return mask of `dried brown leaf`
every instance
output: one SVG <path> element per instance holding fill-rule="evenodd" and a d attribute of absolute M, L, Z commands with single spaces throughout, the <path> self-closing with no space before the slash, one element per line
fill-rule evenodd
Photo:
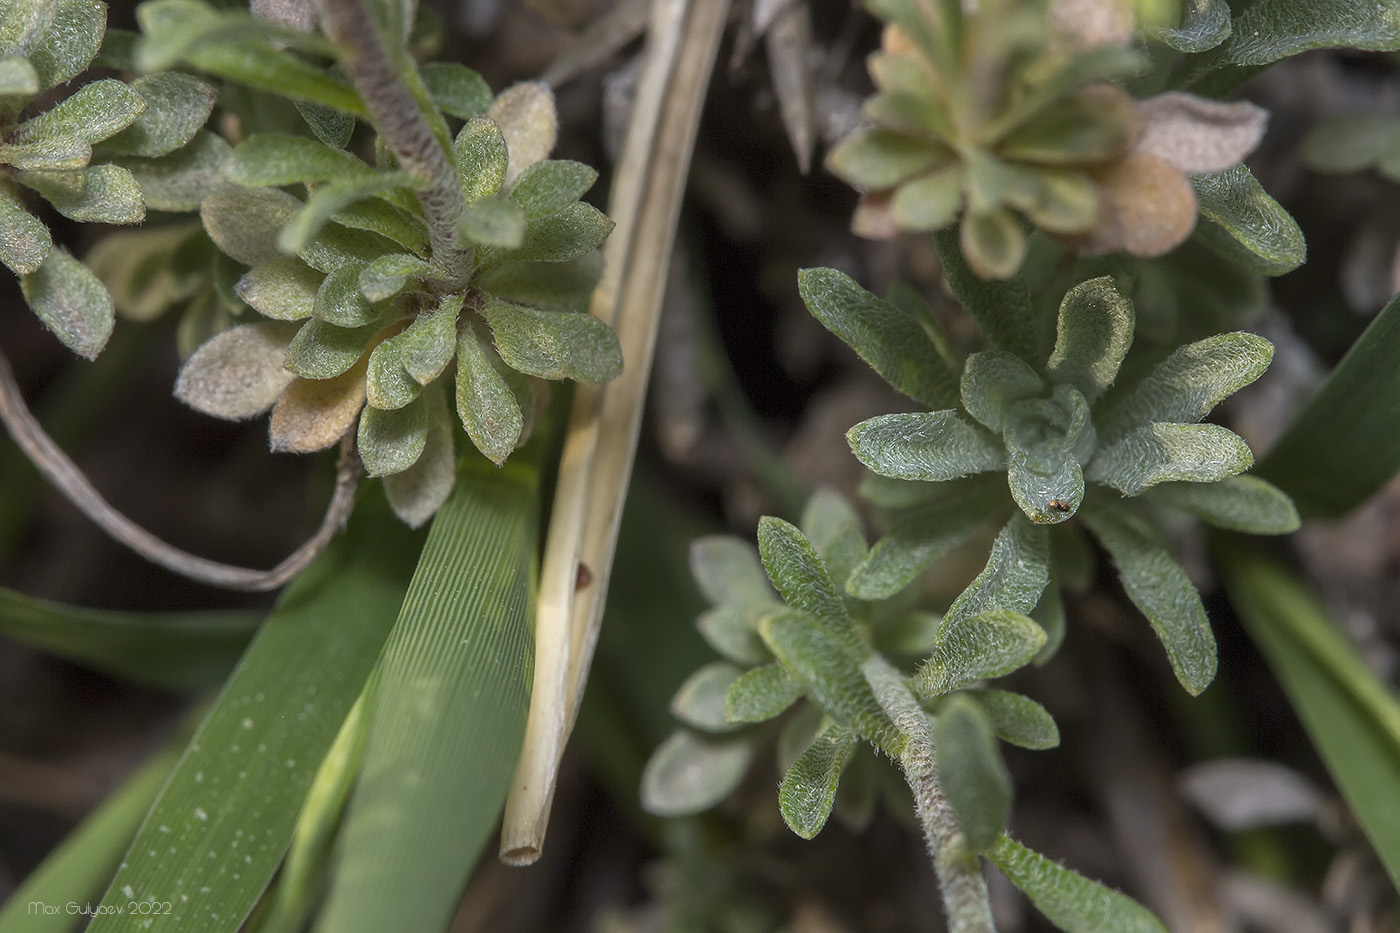
<path fill-rule="evenodd" d="M 505 184 L 508 188 L 524 170 L 548 157 L 556 142 L 558 130 L 558 118 L 553 94 L 548 85 L 541 82 L 525 82 L 513 86 L 497 97 L 487 115 L 498 124 L 506 141 L 509 158 Z"/>
<path fill-rule="evenodd" d="M 887 191 L 862 195 L 852 216 L 851 229 L 856 235 L 868 239 L 881 241 L 892 240 L 902 232 L 895 219 L 892 209 L 893 191 Z"/>
<path fill-rule="evenodd" d="M 1151 155 L 1188 174 L 1203 174 L 1223 171 L 1237 164 L 1257 146 L 1264 133 L 1268 119 L 1268 112 L 1247 101 L 1221 102 L 1178 92 L 1170 92 L 1139 102 L 1140 131 L 1134 147 L 1138 151 Z"/>
<path fill-rule="evenodd" d="M 365 377 L 367 355 L 348 371 L 332 379 L 318 380 L 296 378 L 288 387 L 277 402 L 270 420 L 270 441 L 272 450 L 278 452 L 307 453 L 327 448 L 334 444 L 355 426 L 366 396 Z"/>
<path fill-rule="evenodd" d="M 1134 152 L 1095 173 L 1094 177 L 1105 193 L 1106 217 L 1084 248 L 1089 252 L 1105 252 L 1121 249 L 1139 256 L 1150 257 L 1163 255 L 1182 243 L 1193 230 L 1197 214 L 1197 204 L 1193 188 L 1182 172 L 1172 165 L 1150 154 Z"/>

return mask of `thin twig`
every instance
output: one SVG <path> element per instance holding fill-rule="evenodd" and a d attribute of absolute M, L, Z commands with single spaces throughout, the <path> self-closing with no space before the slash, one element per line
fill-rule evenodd
<path fill-rule="evenodd" d="M 266 591 L 282 587 L 322 553 L 349 517 L 362 468 L 348 435 L 342 449 L 334 492 L 319 530 L 292 554 L 271 570 L 258 570 L 220 563 L 193 555 L 167 543 L 127 518 L 106 501 L 64 451 L 50 438 L 26 406 L 7 356 L 0 350 L 0 417 L 13 439 L 42 475 L 85 515 L 112 538 L 148 560 L 175 573 L 208 584 L 237 590 Z"/>
<path fill-rule="evenodd" d="M 897 670 L 879 654 L 873 654 L 864 665 L 864 674 L 877 699 L 907 742 L 899 760 L 913 795 L 916 809 L 939 883 L 950 933 L 995 933 L 987 889 L 977 856 L 968 849 L 965 837 L 954 813 L 939 784 L 932 736 L 927 716 Z"/>
<path fill-rule="evenodd" d="M 470 260 L 456 244 L 457 227 L 466 207 L 457 173 L 409 89 L 402 80 L 364 5 L 358 0 L 319 0 L 323 29 L 343 53 L 343 64 L 368 111 L 374 128 L 394 152 L 402 167 L 428 184 L 418 195 L 430 233 L 433 259 L 448 273 L 463 279 L 469 274 Z"/>

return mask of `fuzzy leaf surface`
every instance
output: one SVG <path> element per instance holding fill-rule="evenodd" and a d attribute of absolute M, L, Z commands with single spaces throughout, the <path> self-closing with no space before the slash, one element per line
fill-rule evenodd
<path fill-rule="evenodd" d="M 980 853 L 991 849 L 1001 835 L 1009 815 L 1012 789 L 1010 778 L 997 750 L 990 720 L 980 707 L 967 696 L 955 694 L 941 706 L 933 722 L 934 745 L 937 750 L 938 779 L 955 813 L 971 850 Z"/>
<path fill-rule="evenodd" d="M 182 366 L 175 387 L 175 396 L 189 406 L 212 416 L 232 420 L 246 420 L 268 411 L 295 377 L 282 366 L 291 332 L 287 326 L 275 321 L 238 326 L 222 332 L 203 344 Z"/>
<path fill-rule="evenodd" d="M 786 772 L 780 784 L 778 796 L 781 815 L 790 829 L 803 839 L 812 839 L 821 831 L 831 814 L 842 772 L 859 746 L 857 736 L 850 729 L 828 720 L 806 750 Z"/>
<path fill-rule="evenodd" d="M 758 545 L 766 573 L 788 606 L 815 617 L 830 627 L 849 629 L 850 619 L 841 596 L 824 563 L 812 545 L 798 528 L 779 518 L 764 516 L 759 522 Z"/>
<path fill-rule="evenodd" d="M 847 441 L 856 457 L 873 472 L 889 477 L 927 482 L 940 482 L 1001 468 L 1005 461 L 1002 447 L 985 433 L 964 421 L 956 411 L 942 411 L 884 415 L 862 421 L 847 432 Z"/>
<path fill-rule="evenodd" d="M 1400 12 L 1393 0 L 1370 2 L 1366 0 L 1261 0 L 1242 13 L 1234 24 L 1232 36 L 1220 49 L 1225 61 L 1235 65 L 1265 65 L 1311 49 L 1344 47 L 1367 50 L 1388 51 L 1400 48 Z"/>
<path fill-rule="evenodd" d="M 1057 747 L 1060 741 L 1059 730 L 1052 716 L 1041 704 L 1022 694 L 994 689 L 967 690 L 965 695 L 973 699 L 986 715 L 997 737 L 1003 741 L 1025 748 L 1039 750 Z"/>
<path fill-rule="evenodd" d="M 427 62 L 419 68 L 423 82 L 434 102 L 446 115 L 467 121 L 486 112 L 492 101 L 492 95 L 488 84 L 478 73 L 463 65 L 453 62 Z"/>
<path fill-rule="evenodd" d="M 743 672 L 730 683 L 724 702 L 725 719 L 731 723 L 760 723 L 776 718 L 803 696 L 802 686 L 791 678 L 781 664 L 771 663 L 758 666 Z"/>
<path fill-rule="evenodd" d="M 1198 694 L 1208 686 L 1215 674 L 1217 661 L 1216 644 L 1198 592 L 1186 573 L 1175 561 L 1141 517 L 1119 509 L 1095 510 L 1086 516 L 1088 526 L 1112 557 L 1127 595 L 1147 618 L 1165 647 L 1177 678 L 1192 695 Z"/>
<path fill-rule="evenodd" d="M 960 395 L 963 406 L 975 419 L 990 430 L 1000 434 L 1005 427 L 1007 414 L 1014 403 L 1040 395 L 1045 389 L 1044 381 L 1026 362 L 1008 352 L 995 350 L 975 353 L 968 357 L 961 376 Z"/>
<path fill-rule="evenodd" d="M 455 485 L 456 475 L 456 460 L 453 424 L 441 390 L 425 393 L 429 424 L 424 451 L 408 470 L 384 476 L 383 482 L 385 493 L 395 514 L 411 528 L 418 528 L 436 513 L 447 500 Z"/>
<path fill-rule="evenodd" d="M 1049 920 L 1066 933 L 1167 933 L 1166 929 L 1151 912 L 1127 896 L 1082 876 L 1002 835 L 986 856 L 1017 888 L 1023 891 Z"/>
<path fill-rule="evenodd" d="M 725 798 L 739 784 L 753 756 L 752 738 L 746 735 L 718 738 L 699 735 L 689 730 L 682 729 L 676 731 L 658 747 L 648 762 L 642 776 L 641 799 L 643 809 L 656 816 L 686 816 L 704 812 Z"/>
<path fill-rule="evenodd" d="M 672 699 L 671 710 L 674 716 L 687 726 L 708 733 L 724 733 L 733 731 L 739 725 L 726 717 L 726 700 L 728 692 L 741 673 L 739 668 L 727 662 L 714 662 L 699 669 L 684 682 Z"/>
<path fill-rule="evenodd" d="M 21 276 L 20 285 L 26 302 L 44 324 L 72 351 L 88 359 L 94 359 L 104 347 L 115 325 L 115 310 L 111 297 L 96 275 L 62 248 L 53 247 L 37 271 Z"/>
<path fill-rule="evenodd" d="M 1035 622 L 1021 613 L 1007 610 L 992 610 L 968 617 L 955 618 L 950 622 L 946 616 L 938 634 L 932 655 L 915 677 L 919 696 L 926 698 L 940 696 L 981 680 L 1003 676 L 1030 663 L 1046 642 L 1045 633 Z"/>
<path fill-rule="evenodd" d="M 218 93 L 213 86 L 190 75 L 176 72 L 162 72 L 136 78 L 129 86 L 146 101 L 146 108 L 129 127 L 104 141 L 104 149 L 117 154 L 151 158 L 165 155 L 187 144 L 204 125 L 212 111 Z"/>
<path fill-rule="evenodd" d="M 1057 329 L 1057 341 L 1046 367 L 1052 382 L 1072 384 L 1091 405 L 1114 380 L 1120 365 L 1132 342 L 1135 320 L 1132 304 L 1115 288 L 1112 277 L 1102 277 L 1078 284 L 1067 293 L 1060 306 Z"/>
<path fill-rule="evenodd" d="M 933 408 L 947 408 L 956 403 L 955 379 L 929 335 L 933 320 L 924 321 L 910 308 L 881 300 L 861 287 L 850 277 L 833 269 L 802 269 L 798 276 L 800 294 L 809 311 L 829 330 L 840 338 L 893 387 L 908 396 Z"/>
<path fill-rule="evenodd" d="M 1047 529 L 1035 526 L 1021 514 L 1014 514 L 994 540 L 986 567 L 948 609 L 941 628 L 945 631 L 959 620 L 993 610 L 1009 610 L 1027 615 L 1035 606 L 1049 579 L 1049 549 Z"/>
<path fill-rule="evenodd" d="M 1297 269 L 1306 259 L 1306 244 L 1301 229 L 1288 212 L 1264 190 L 1246 166 L 1241 164 L 1221 172 L 1191 176 L 1202 216 L 1213 223 L 1229 240 L 1206 231 L 1207 242 L 1261 274 L 1276 276 Z"/>
<path fill-rule="evenodd" d="M 619 375 L 623 364 L 619 342 L 614 332 L 599 319 L 585 313 L 548 312 L 506 302 L 488 296 L 480 312 L 490 326 L 496 348 L 505 362 L 517 371 L 546 379 L 571 379 L 582 382 L 604 382 Z"/>
<path fill-rule="evenodd" d="M 143 221 L 146 212 L 141 190 L 135 178 L 127 169 L 111 164 L 102 164 L 72 171 L 56 172 L 19 172 L 16 177 L 19 182 L 38 192 L 57 210 L 67 218 L 81 222 L 117 224 L 134 224 Z"/>
<path fill-rule="evenodd" d="M 400 409 L 388 411 L 366 406 L 361 413 L 357 437 L 357 448 L 369 476 L 381 476 L 401 472 L 413 465 L 424 451 L 427 441 L 429 423 L 427 407 L 422 397 Z"/>
<path fill-rule="evenodd" d="M 1153 487 L 1147 494 L 1147 500 L 1188 512 L 1217 527 L 1250 534 L 1288 534 L 1300 528 L 1300 516 L 1291 499 L 1273 484 L 1252 475 L 1242 475 L 1211 483 L 1166 483 Z"/>
<path fill-rule="evenodd" d="M 1179 481 L 1210 483 L 1242 473 L 1253 464 L 1252 452 L 1242 438 L 1219 425 L 1209 424 L 1171 424 L 1155 423 L 1143 427 L 1098 452 L 1090 464 L 1087 475 L 1090 480 L 1111 486 L 1128 496 L 1135 496 L 1158 483 Z"/>
<path fill-rule="evenodd" d="M 17 274 L 22 275 L 38 271 L 53 244 L 47 227 L 25 208 L 11 185 L 0 181 L 0 261 Z"/>
<path fill-rule="evenodd" d="M 510 192 L 509 198 L 523 213 L 526 218 L 542 217 L 560 210 L 577 201 L 591 188 L 598 176 L 597 171 L 585 164 L 566 160 L 545 160 L 532 165 L 522 173 Z"/>
<path fill-rule="evenodd" d="M 934 562 L 965 542 L 986 518 L 990 495 L 982 494 L 963 501 L 950 504 L 941 502 L 919 507 L 901 516 L 888 533 L 875 544 L 847 578 L 844 589 L 851 595 L 867 601 L 887 598 L 902 590 Z"/>

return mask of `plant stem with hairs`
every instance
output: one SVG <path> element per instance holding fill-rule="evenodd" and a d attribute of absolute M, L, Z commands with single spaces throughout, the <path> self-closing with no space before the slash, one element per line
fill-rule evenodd
<path fill-rule="evenodd" d="M 863 666 L 864 674 L 877 699 L 906 741 L 898 760 L 914 797 L 915 807 L 939 883 L 949 929 L 953 933 L 995 933 L 987 889 L 976 854 L 969 850 L 955 814 L 939 783 L 932 736 L 927 716 L 897 670 L 878 653 L 873 653 Z"/>

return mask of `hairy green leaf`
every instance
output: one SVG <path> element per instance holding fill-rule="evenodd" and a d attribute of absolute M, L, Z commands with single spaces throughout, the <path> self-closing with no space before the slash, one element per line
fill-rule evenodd
<path fill-rule="evenodd" d="M 832 628 L 849 629 L 851 624 L 845 605 L 823 561 L 811 544 L 798 528 L 779 518 L 765 516 L 759 521 L 758 546 L 768 576 L 788 606 L 815 617 Z"/>
<path fill-rule="evenodd" d="M 671 704 L 671 711 L 676 718 L 686 725 L 703 732 L 712 733 L 724 733 L 733 731 L 739 725 L 726 717 L 726 698 L 730 688 L 740 676 L 740 669 L 727 662 L 714 662 L 699 669 L 683 683 L 673 698 Z"/>
<path fill-rule="evenodd" d="M 498 465 L 504 462 L 519 442 L 524 426 L 522 410 L 511 388 L 489 358 L 493 351 L 482 346 L 473 328 L 464 325 L 458 338 L 457 350 L 456 400 L 458 416 L 476 448 Z"/>
<path fill-rule="evenodd" d="M 366 380 L 366 397 L 369 405 L 386 410 L 400 409 L 419 397 L 423 387 L 409 375 L 401 359 L 399 335 L 394 335 L 376 345 L 372 351 L 367 365 Z"/>
<path fill-rule="evenodd" d="M 521 173 L 511 190 L 509 198 L 528 218 L 542 217 L 558 211 L 579 200 L 592 186 L 597 178 L 596 170 L 582 163 L 565 160 L 546 160 L 534 164 Z"/>
<path fill-rule="evenodd" d="M 1168 424 L 1156 423 L 1142 427 L 1113 444 L 1099 450 L 1089 465 L 1087 476 L 1090 480 L 1111 486 L 1128 496 L 1135 496 L 1158 483 L 1179 481 L 1211 483 L 1241 473 L 1253 464 L 1252 452 L 1242 438 L 1219 425 L 1209 424 Z"/>
<path fill-rule="evenodd" d="M 52 239 L 46 226 L 25 208 L 17 193 L 8 181 L 0 179 L 0 260 L 16 274 L 21 275 L 36 272 L 44 261 L 52 245 Z"/>
<path fill-rule="evenodd" d="M 138 77 L 129 85 L 146 102 L 146 108 L 129 127 L 104 141 L 104 149 L 117 154 L 151 158 L 165 155 L 189 143 L 206 122 L 213 108 L 218 93 L 214 87 L 190 75 L 176 72 L 162 72 Z"/>
<path fill-rule="evenodd" d="M 986 351 L 972 354 L 965 363 L 961 378 L 960 393 L 963 406 L 982 425 L 999 434 L 1004 429 L 1008 412 L 1013 404 L 1042 394 L 1046 385 L 1039 375 L 1023 360 L 1005 351 Z"/>
<path fill-rule="evenodd" d="M 642 808 L 655 816 L 672 817 L 695 815 L 709 809 L 722 800 L 738 786 L 753 756 L 753 737 L 746 735 L 719 737 L 701 736 L 684 729 L 675 731 L 653 754 L 644 770 L 641 787 Z"/>
<path fill-rule="evenodd" d="M 1004 453 L 1001 446 L 985 433 L 964 421 L 955 411 L 938 411 L 877 416 L 859 423 L 847 432 L 847 441 L 856 457 L 872 471 L 888 477 L 929 482 L 945 481 L 1000 468 L 1004 465 Z"/>
<path fill-rule="evenodd" d="M 488 267 L 494 267 L 504 261 L 519 262 L 561 262 L 571 260 L 600 247 L 610 233 L 614 225 L 601 211 L 586 202 L 575 202 L 554 213 L 528 220 L 524 238 L 519 248 L 506 251 L 498 248 L 483 249 L 482 264 Z"/>
<path fill-rule="evenodd" d="M 956 815 L 969 847 L 974 852 L 985 852 L 994 846 L 1005 827 L 1009 813 L 1012 793 L 1011 780 L 997 750 L 989 718 L 977 704 L 965 695 L 953 694 L 940 708 L 933 722 L 934 745 L 936 750 L 939 782 Z"/>
<path fill-rule="evenodd" d="M 287 348 L 285 365 L 291 372 L 308 379 L 330 379 L 348 371 L 360 358 L 382 326 L 378 322 L 355 328 L 344 328 L 313 318 L 302 325 Z"/>
<path fill-rule="evenodd" d="M 331 218 L 357 202 L 373 196 L 410 188 L 414 181 L 405 173 L 392 172 L 330 181 L 316 187 L 303 207 L 281 232 L 277 241 L 280 248 L 287 252 L 303 253 Z"/>
<path fill-rule="evenodd" d="M 768 647 L 792 677 L 802 685 L 807 695 L 833 719 L 849 727 L 887 753 L 896 754 L 903 739 L 874 695 L 862 672 L 862 665 L 870 650 L 852 628 L 836 628 L 802 612 L 785 609 L 769 614 L 760 625 L 760 633 Z"/>
<path fill-rule="evenodd" d="M 881 129 L 866 128 L 858 130 L 845 137 L 829 153 L 825 162 L 830 171 L 856 188 L 866 191 L 875 191 L 890 188 L 907 178 L 945 165 L 952 158 L 944 147 L 917 138 Z"/>
<path fill-rule="evenodd" d="M 446 114 L 459 119 L 468 120 L 486 112 L 492 101 L 492 94 L 487 83 L 477 72 L 456 62 L 428 62 L 419 68 L 424 85 L 436 105 Z"/>
<path fill-rule="evenodd" d="M 460 238 L 481 246 L 497 247 L 509 250 L 522 246 L 526 228 L 526 214 L 511 200 L 498 196 L 486 196 L 469 204 L 459 220 L 458 231 Z"/>
<path fill-rule="evenodd" d="M 1115 287 L 1112 278 L 1106 276 L 1081 283 L 1068 292 L 1060 305 L 1056 345 L 1045 367 L 1052 382 L 1073 385 L 1091 405 L 1115 379 L 1120 365 L 1132 342 L 1135 320 L 1132 305 Z"/>
<path fill-rule="evenodd" d="M 0 97 L 15 97 L 28 98 L 34 96 L 41 90 L 37 73 L 26 58 L 13 56 L 2 56 L 0 60 Z M 4 43 L 0 43 L 2 49 Z"/>
<path fill-rule="evenodd" d="M 334 148 L 346 148 L 355 130 L 355 118 L 348 114 L 316 104 L 296 100 L 295 105 L 301 116 L 318 140 L 325 144 Z"/>
<path fill-rule="evenodd" d="M 11 134 L 7 142 L 17 145 L 65 137 L 75 137 L 92 144 L 105 140 L 131 125 L 148 106 L 141 95 L 121 81 L 108 78 L 91 82 L 47 111 L 20 124 Z"/>
<path fill-rule="evenodd" d="M 957 231 L 948 230 L 935 234 L 934 238 L 948 283 L 955 296 L 995 347 L 1010 352 L 1032 364 L 1040 360 L 1036 350 L 1034 317 L 1027 288 L 1023 277 L 989 281 L 977 276 L 961 255 Z"/>
<path fill-rule="evenodd" d="M 361 413 L 357 435 L 357 449 L 368 475 L 381 476 L 401 472 L 414 464 L 424 451 L 427 441 L 429 421 L 425 400 L 420 398 L 403 407 L 392 411 L 366 406 Z"/>
<path fill-rule="evenodd" d="M 1260 377 L 1272 361 L 1273 347 L 1270 342 L 1256 335 L 1239 332 L 1215 336 L 1178 348 L 1115 405 L 1094 417 L 1101 446 L 1114 443 L 1132 431 L 1155 422 L 1170 423 L 1193 423 L 1201 420 L 1222 400 Z"/>
<path fill-rule="evenodd" d="M 1217 660 L 1215 641 L 1198 592 L 1181 566 L 1175 562 L 1149 525 L 1139 516 L 1121 508 L 1094 510 L 1085 516 L 1091 530 L 1112 557 L 1127 595 L 1147 618 L 1165 647 L 1177 678 L 1191 694 L 1196 695 L 1207 687 L 1215 675 Z"/>
<path fill-rule="evenodd" d="M 21 289 L 26 302 L 39 318 L 69 349 L 86 358 L 93 359 L 100 353 L 109 338 L 115 323 L 115 310 L 110 296 L 100 281 L 88 268 L 60 247 L 53 247 L 36 271 L 20 276 Z"/>
<path fill-rule="evenodd" d="M 764 664 L 772 659 L 758 632 L 758 624 L 764 612 L 757 609 L 744 610 L 734 605 L 721 605 L 704 612 L 696 621 L 696 628 L 707 644 L 722 656 L 738 664 L 747 666 Z"/>
<path fill-rule="evenodd" d="M 924 319 L 913 308 L 880 300 L 859 286 L 853 279 L 834 269 L 802 269 L 798 276 L 800 294 L 809 311 L 828 329 L 838 336 L 891 385 L 908 396 L 933 408 L 948 408 L 956 403 L 954 378 L 929 333 L 935 326 L 931 317 Z"/>
<path fill-rule="evenodd" d="M 497 195 L 505 181 L 508 159 L 505 139 L 499 126 L 487 116 L 478 116 L 469 120 L 457 135 L 454 144 L 454 153 L 465 199 L 469 205 L 483 198 Z"/>
<path fill-rule="evenodd" d="M 237 296 L 264 316 L 281 321 L 298 321 L 312 316 L 318 293 L 326 277 L 312 269 L 295 257 L 279 255 L 257 264 L 240 278 L 235 287 Z"/>
<path fill-rule="evenodd" d="M 931 657 L 917 672 L 915 683 L 919 695 L 924 698 L 941 696 L 981 680 L 1003 676 L 1030 663 L 1045 643 L 1045 633 L 1033 620 L 1017 611 L 992 610 L 970 616 L 944 617 Z"/>
<path fill-rule="evenodd" d="M 582 382 L 605 382 L 621 373 L 623 362 L 617 336 L 605 323 L 589 314 L 548 312 L 506 302 L 488 295 L 480 312 L 490 326 L 496 348 L 505 362 L 519 372 L 547 379 L 571 379 Z"/>
<path fill-rule="evenodd" d="M 367 300 L 374 302 L 387 300 L 404 289 L 410 279 L 420 279 L 430 277 L 433 272 L 433 266 L 425 260 L 407 254 L 391 253 L 377 258 L 362 269 L 359 276 L 359 288 Z"/>
<path fill-rule="evenodd" d="M 900 517 L 891 530 L 874 545 L 845 581 L 845 590 L 855 597 L 866 600 L 885 599 L 902 590 L 935 561 L 965 542 L 985 519 L 993 497 L 985 492 L 956 503 L 937 502 L 918 507 Z"/>
<path fill-rule="evenodd" d="M 456 460 L 453 424 L 441 387 L 430 387 L 425 395 L 428 417 L 427 439 L 423 452 L 410 468 L 383 478 L 384 491 L 395 514 L 412 528 L 419 527 L 435 514 L 446 501 L 454 487 L 456 478 Z"/>
<path fill-rule="evenodd" d="M 155 159 L 125 158 L 120 163 L 131 172 L 140 186 L 147 209 L 169 211 L 189 211 L 200 210 L 204 200 L 230 187 L 221 174 L 221 166 L 231 151 L 228 143 L 215 134 L 200 130 L 191 142 L 171 154 Z"/>
<path fill-rule="evenodd" d="M 859 746 L 856 734 L 845 727 L 828 719 L 806 750 L 786 772 L 780 784 L 778 796 L 781 815 L 791 830 L 803 839 L 812 839 L 821 831 L 831 814 L 842 772 Z"/>
<path fill-rule="evenodd" d="M 1231 35 L 1231 12 L 1227 0 L 1188 0 L 1183 5 L 1182 21 L 1174 28 L 1160 28 L 1149 31 L 1150 37 L 1178 51 L 1192 53 L 1200 53 L 1217 47 Z"/>
<path fill-rule="evenodd" d="M 1014 514 L 995 539 L 986 566 L 949 608 L 940 627 L 942 631 L 966 618 L 993 610 L 1009 610 L 1026 615 L 1033 610 L 1049 580 L 1049 550 L 1047 530 L 1034 525 L 1021 514 Z"/>
<path fill-rule="evenodd" d="M 801 520 L 801 530 L 821 559 L 838 591 L 854 568 L 865 556 L 867 548 L 859 517 L 845 497 L 831 489 L 822 486 L 814 492 L 805 506 Z"/>
<path fill-rule="evenodd" d="M 1055 925 L 1068 933 L 1167 933 L 1166 928 L 1145 908 L 1127 896 L 1088 879 L 1004 836 L 985 855 L 1013 884 L 1025 893 L 1042 913 Z"/>
<path fill-rule="evenodd" d="M 729 723 L 757 723 L 776 718 L 803 696 L 802 686 L 791 678 L 781 664 L 769 663 L 744 671 L 729 684 L 724 701 L 724 716 Z"/>
<path fill-rule="evenodd" d="M 344 328 L 362 327 L 374 321 L 384 308 L 382 304 L 376 305 L 365 298 L 359 286 L 359 278 L 363 267 L 357 264 L 346 264 L 338 267 L 324 277 L 316 291 L 313 303 L 313 315 L 316 319 Z"/>
<path fill-rule="evenodd" d="M 586 309 L 591 294 L 602 273 L 602 257 L 600 252 L 594 251 L 571 260 L 560 262 L 506 262 L 475 277 L 474 284 L 483 291 L 502 299 L 539 308 L 548 311 L 575 312 Z"/>
<path fill-rule="evenodd" d="M 29 47 L 26 56 L 36 72 L 41 87 L 50 88 L 70 80 L 88 68 L 102 43 L 107 11 L 105 5 L 79 0 L 58 0 L 54 4 L 43 3 L 52 10 L 52 18 Z"/>
<path fill-rule="evenodd" d="M 1393 0 L 1374 2 L 1366 0 L 1260 0 L 1239 15 L 1230 38 L 1220 49 L 1224 60 L 1235 65 L 1265 65 L 1311 49 L 1340 47 L 1382 51 L 1400 49 L 1400 15 Z"/>
<path fill-rule="evenodd" d="M 1202 228 L 1208 243 L 1257 272 L 1273 276 L 1281 275 L 1300 266 L 1306 260 L 1306 246 L 1302 232 L 1293 218 L 1257 182 L 1247 167 L 1241 164 L 1222 172 L 1191 176 L 1202 216 L 1217 226 Z"/>
<path fill-rule="evenodd" d="M 1297 509 L 1287 495 L 1270 483 L 1255 476 L 1241 475 L 1213 483 L 1165 483 L 1154 487 L 1146 493 L 1148 500 L 1188 512 L 1215 526 L 1234 531 L 1256 534 L 1288 534 L 1299 529 L 1300 519 Z"/>
<path fill-rule="evenodd" d="M 1021 694 L 995 689 L 976 689 L 967 691 L 965 695 L 973 699 L 986 715 L 997 737 L 1003 741 L 1025 748 L 1040 750 L 1057 747 L 1060 741 L 1059 730 L 1052 716 L 1041 704 Z"/>
<path fill-rule="evenodd" d="M 270 187 L 331 181 L 352 177 L 367 177 L 375 174 L 374 168 L 347 152 L 304 137 L 272 133 L 250 135 L 236 146 L 225 167 L 225 172 L 230 180 L 247 187 Z"/>
<path fill-rule="evenodd" d="M 399 341 L 400 352 L 406 370 L 420 384 L 426 385 L 439 377 L 453 358 L 456 351 L 458 329 L 457 324 L 463 303 L 463 297 L 460 293 L 444 296 L 435 309 L 421 311 L 401 334 Z"/>
<path fill-rule="evenodd" d="M 77 170 L 57 172 L 38 171 L 17 173 L 16 180 L 38 192 L 65 217 L 81 222 L 121 224 L 134 224 L 143 221 L 146 212 L 141 190 L 135 178 L 127 169 L 111 164 L 104 164 Z"/>
<path fill-rule="evenodd" d="M 217 192 L 206 198 L 200 206 L 200 215 L 209 236 L 224 253 L 245 265 L 256 266 L 281 255 L 274 232 L 282 229 L 303 206 L 296 198 L 279 190 L 270 188 L 251 191 L 232 189 Z"/>
<path fill-rule="evenodd" d="M 371 192 L 376 196 L 357 200 L 335 209 L 330 219 L 343 227 L 375 233 L 419 255 L 427 255 L 431 245 L 425 222 L 419 216 L 390 201 L 403 193 L 404 189 L 391 187 L 387 190 L 376 190 Z"/>
<path fill-rule="evenodd" d="M 778 605 L 778 598 L 769 582 L 758 552 L 752 544 L 736 537 L 727 535 L 712 535 L 693 540 L 690 549 L 690 568 L 699 590 L 709 603 L 716 606 L 730 604 L 745 608 L 757 608 L 765 611 Z"/>

